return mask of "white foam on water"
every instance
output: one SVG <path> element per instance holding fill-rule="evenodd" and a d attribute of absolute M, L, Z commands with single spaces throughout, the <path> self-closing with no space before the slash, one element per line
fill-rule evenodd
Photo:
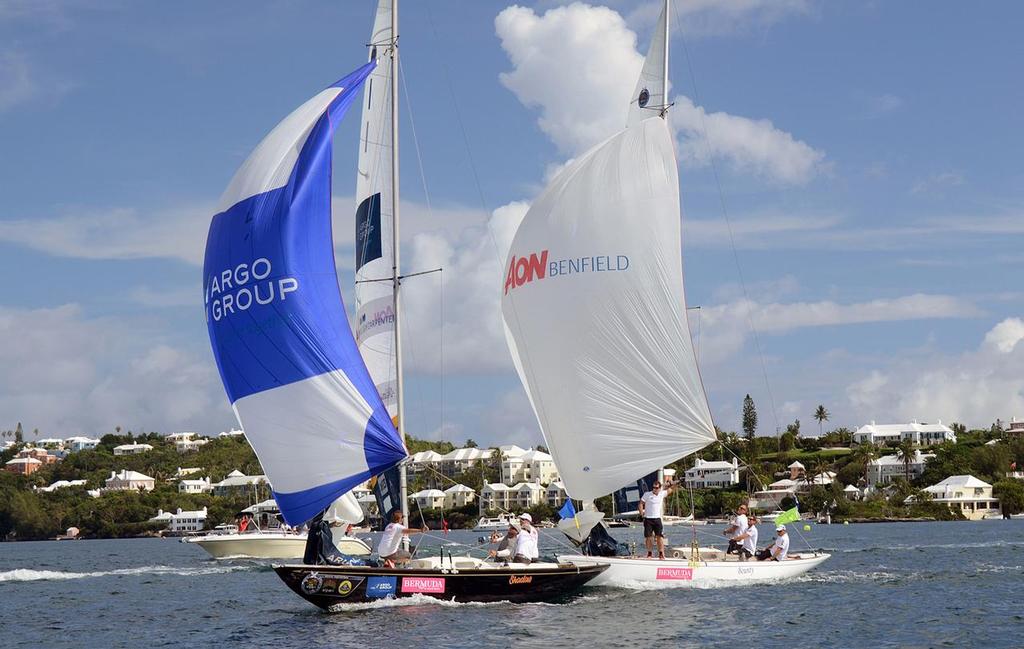
<path fill-rule="evenodd" d="M 157 565 L 159 566 L 146 566 L 105 571 L 78 572 L 64 571 L 38 570 L 23 568 L 0 572 L 0 582 L 22 582 L 56 580 L 65 580 L 113 576 L 136 575 L 165 575 L 198 576 L 231 572 L 251 569 L 246 566 L 204 566 L 188 568 Z"/>
<path fill-rule="evenodd" d="M 437 598 L 421 594 L 414 594 L 408 597 L 396 598 L 383 598 L 372 602 L 358 603 L 344 603 L 336 604 L 330 607 L 331 612 L 345 612 L 415 606 L 467 607 L 488 607 L 506 605 L 511 603 L 507 601 L 487 602 L 459 602 Z"/>

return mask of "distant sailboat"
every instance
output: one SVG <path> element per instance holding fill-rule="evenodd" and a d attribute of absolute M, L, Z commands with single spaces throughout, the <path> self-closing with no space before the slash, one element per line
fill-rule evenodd
<path fill-rule="evenodd" d="M 398 52 L 396 1 L 380 0 L 375 29 L 369 63 L 314 96 L 278 124 L 245 161 L 226 190 L 209 231 L 204 268 L 204 295 L 209 334 L 221 377 L 235 413 L 271 482 L 273 495 L 286 522 L 296 527 L 322 514 L 329 505 L 358 484 L 391 471 L 408 456 L 402 438 L 401 352 L 398 322 L 397 125 L 396 121 Z M 605 570 L 606 566 L 545 563 L 500 565 L 473 558 L 448 556 L 415 559 L 408 568 L 392 569 L 353 564 L 342 556 L 336 563 L 274 567 L 293 591 L 319 607 L 419 594 L 457 601 L 534 601 L 564 596 Z M 391 145 L 382 147 L 362 184 L 357 224 L 362 237 L 357 255 L 357 273 L 384 273 L 382 284 L 393 286 L 387 295 L 375 296 L 360 288 L 359 318 L 391 299 L 393 318 L 376 329 L 358 326 L 360 343 L 353 334 L 338 287 L 331 228 L 332 135 L 365 83 L 365 105 L 373 107 L 375 93 L 391 93 L 385 128 L 391 132 Z M 395 362 L 393 401 L 384 361 L 388 337 L 395 340 L 390 362 Z M 390 224 L 392 258 L 385 257 L 380 231 Z M 364 131 L 360 147 L 367 151 L 374 133 Z M 385 219 L 384 196 L 391 195 L 392 216 Z M 384 78 L 386 87 L 372 87 L 369 81 Z M 391 172 L 380 179 L 385 157 Z M 405 509 L 404 479 L 398 503 Z M 385 77 L 376 73 L 384 64 L 391 68 Z M 322 527 L 314 538 L 323 546 Z M 307 555 L 329 556 L 320 550 Z"/>
<path fill-rule="evenodd" d="M 502 292 L 502 310 L 510 352 L 569 496 L 591 502 L 716 441 L 715 429 L 697 365 L 687 321 L 682 270 L 678 173 L 671 135 L 666 121 L 668 81 L 669 5 L 666 1 L 629 108 L 626 128 L 574 160 L 552 180 L 524 217 L 511 245 Z M 647 560 L 636 558 L 599 558 L 612 567 L 592 584 L 639 580 L 764 579 L 797 574 L 823 562 L 828 554 L 802 560 L 755 563 Z M 585 556 L 566 555 L 562 560 L 583 561 Z"/>

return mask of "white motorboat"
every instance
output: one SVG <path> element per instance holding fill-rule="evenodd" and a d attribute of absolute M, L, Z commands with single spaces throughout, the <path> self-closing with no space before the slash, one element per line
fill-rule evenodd
<path fill-rule="evenodd" d="M 279 530 L 255 530 L 242 532 L 214 533 L 199 536 L 187 537 L 182 542 L 197 544 L 215 558 L 249 558 L 288 559 L 303 558 L 307 536 L 306 532 L 294 532 Z M 340 552 L 353 556 L 367 556 L 372 553 L 370 546 L 363 540 L 353 536 L 336 536 L 334 542 Z"/>
<path fill-rule="evenodd" d="M 505 530 L 516 521 L 511 515 L 503 515 L 498 517 L 481 517 L 478 521 L 477 525 L 473 528 L 473 532 L 478 532 L 500 530 Z"/>
<path fill-rule="evenodd" d="M 742 561 L 731 556 L 723 557 L 720 551 L 713 555 L 693 561 L 686 557 L 661 560 L 637 557 L 594 557 L 583 555 L 558 555 L 559 561 L 582 565 L 593 563 L 608 565 L 608 569 L 586 584 L 590 586 L 643 587 L 653 584 L 666 587 L 712 587 L 718 585 L 738 585 L 786 579 L 800 575 L 816 567 L 828 559 L 831 555 L 823 553 L 810 553 L 794 554 L 783 561 Z M 717 561 L 711 557 L 720 557 Z"/>

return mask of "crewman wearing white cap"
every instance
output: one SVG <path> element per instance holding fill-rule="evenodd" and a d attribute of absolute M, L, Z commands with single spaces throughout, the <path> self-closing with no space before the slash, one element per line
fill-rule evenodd
<path fill-rule="evenodd" d="M 787 558 L 790 540 L 789 539 L 785 525 L 776 525 L 776 537 L 773 544 L 768 550 L 763 557 L 759 555 L 758 559 L 765 559 L 777 561 L 782 561 Z"/>
<path fill-rule="evenodd" d="M 512 561 L 515 563 L 521 563 L 528 564 L 539 559 L 539 554 L 538 543 L 539 535 L 538 530 L 532 526 L 532 517 L 528 512 L 524 512 L 519 518 L 521 530 L 518 536 L 514 555 Z"/>

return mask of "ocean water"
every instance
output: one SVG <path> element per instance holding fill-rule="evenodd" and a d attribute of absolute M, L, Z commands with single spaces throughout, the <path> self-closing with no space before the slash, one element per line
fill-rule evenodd
<path fill-rule="evenodd" d="M 947 523 L 907 523 L 818 526 L 803 534 L 810 546 L 835 553 L 820 569 L 788 582 L 742 587 L 630 590 L 592 587 L 568 604 L 456 604 L 425 601 L 383 602 L 331 614 L 323 613 L 289 591 L 265 563 L 242 560 L 212 560 L 199 548 L 172 540 L 146 539 L 66 542 L 0 543 L 0 647 L 247 647 L 373 647 L 382 646 L 457 647 L 819 647 L 1024 647 L 1024 520 Z M 670 542 L 689 543 L 690 528 L 669 528 Z M 703 544 L 720 540 L 720 527 L 699 528 Z M 449 540 L 474 543 L 480 534 L 452 531 Z M 640 531 L 616 530 L 619 539 L 640 541 Z M 542 536 L 542 548 L 556 550 L 555 537 Z M 793 549 L 806 547 L 799 534 L 793 534 Z"/>

